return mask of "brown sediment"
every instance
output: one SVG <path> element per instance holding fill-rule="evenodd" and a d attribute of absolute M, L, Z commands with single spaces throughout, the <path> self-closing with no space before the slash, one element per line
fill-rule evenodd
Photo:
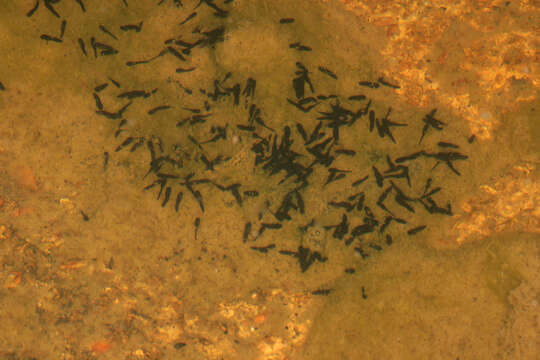
<path fill-rule="evenodd" d="M 506 172 L 501 164 L 513 163 L 518 150 L 494 146 L 506 116 L 519 105 L 529 104 L 539 87 L 537 41 L 519 18 L 539 11 L 530 1 L 508 6 L 502 1 L 465 1 L 458 5 L 412 1 L 334 1 L 327 9 L 291 1 L 233 2 L 240 14 L 228 22 L 226 45 L 197 55 L 189 65 L 178 64 L 178 57 L 159 56 L 150 66 L 125 67 L 125 61 L 150 59 L 158 53 L 156 38 L 165 38 L 189 12 L 179 17 L 170 0 L 160 8 L 151 0 L 138 11 L 134 5 L 115 13 L 112 3 L 88 11 L 112 12 L 103 22 L 116 36 L 131 36 L 126 44 L 138 39 L 136 52 L 109 66 L 93 58 L 90 21 L 63 8 L 71 25 L 83 20 L 79 29 L 69 26 L 64 44 L 45 44 L 27 23 L 5 21 L 6 35 L 21 30 L 20 38 L 5 36 L 12 51 L 5 56 L 15 71 L 1 76 L 7 89 L 0 96 L 7 105 L 0 154 L 6 163 L 17 156 L 22 167 L 7 171 L 0 200 L 0 272 L 1 306 L 10 309 L 10 316 L 0 327 L 7 344 L 0 358 L 88 358 L 149 359 L 176 358 L 273 360 L 298 359 L 314 327 L 322 330 L 321 348 L 337 359 L 339 346 L 347 356 L 362 348 L 366 353 L 348 358 L 379 357 L 387 349 L 431 352 L 433 339 L 441 339 L 434 351 L 463 348 L 464 358 L 493 350 L 493 338 L 484 334 L 500 325 L 482 315 L 488 305 L 498 316 L 506 312 L 479 280 L 481 248 L 460 265 L 458 257 L 472 247 L 485 245 L 485 238 L 503 231 L 539 233 L 538 186 L 533 161 Z M 151 159 L 145 139 L 156 134 L 177 142 L 173 132 L 158 124 L 180 108 L 189 87 L 195 94 L 227 70 L 257 78 L 257 94 L 266 124 L 278 130 L 284 122 L 292 128 L 304 120 L 281 98 L 299 59 L 309 69 L 318 90 L 350 95 L 356 103 L 368 99 L 379 117 L 391 104 L 396 121 L 410 125 L 395 133 L 399 148 L 365 139 L 366 127 L 341 132 L 344 148 L 337 151 L 341 164 L 330 172 L 343 175 L 354 169 L 353 190 L 375 198 L 389 180 L 383 173 L 384 155 L 401 156 L 421 150 L 433 155 L 439 141 L 451 141 L 468 160 L 456 164 L 461 176 L 429 157 L 411 160 L 411 176 L 431 176 L 442 188 L 438 211 L 451 202 L 455 216 L 429 214 L 413 199 L 393 209 L 389 192 L 378 198 L 380 209 L 366 197 L 381 225 L 388 209 L 409 222 L 395 222 L 368 237 L 342 239 L 348 227 L 363 232 L 359 198 L 345 202 L 351 188 L 333 180 L 324 191 L 311 191 L 288 202 L 291 208 L 307 208 L 278 230 L 271 216 L 279 205 L 280 189 L 264 172 L 253 172 L 249 125 L 240 132 L 233 126 L 238 118 L 248 118 L 245 112 L 217 114 L 216 123 L 233 131 L 231 161 L 224 166 L 227 182 L 220 183 L 217 172 L 192 163 L 199 175 L 221 185 L 222 197 L 208 189 L 182 193 L 165 186 L 158 205 L 141 189 L 148 185 L 141 172 Z M 524 343 L 515 333 L 531 334 L 537 278 L 526 275 L 498 284 L 496 271 L 485 276 L 500 298 L 514 305 L 506 348 Z M 155 79 L 169 79 L 156 94 L 150 123 L 134 112 L 138 98 L 120 121 L 120 113 L 102 113 L 110 118 L 97 118 L 91 106 L 116 111 L 126 103 L 113 104 L 112 93 L 143 88 Z M 432 129 L 419 145 L 423 116 L 434 109 L 448 127 L 439 133 Z M 439 246 L 460 247 L 457 251 L 443 253 L 423 246 L 439 228 L 446 230 Z M 324 261 L 300 260 L 298 243 L 329 259 Z M 240 191 L 225 187 L 233 175 L 250 180 Z M 118 32 L 118 25 L 145 21 L 142 31 Z M 297 41 L 313 49 L 311 58 L 287 47 Z M 412 189 L 403 184 L 403 191 L 415 198 L 421 181 L 413 178 Z M 27 68 L 38 69 L 34 81 L 23 81 Z M 40 345 L 33 341 L 45 333 L 59 334 Z M 475 329 L 456 317 L 456 313 L 478 321 Z M 134 18 L 112 21 L 123 11 L 133 11 Z M 203 154 L 207 164 L 224 150 L 216 147 L 217 154 Z M 350 300 L 353 294 L 355 307 L 341 307 L 339 301 Z M 359 16 L 359 21 L 344 13 L 341 3 Z M 328 334 L 348 320 L 346 332 Z M 48 31 L 48 24 L 40 16 L 31 18 Z M 88 57 L 81 53 L 76 40 L 84 40 Z M 28 4 L 9 5 L 23 15 Z M 492 149 L 494 155 L 483 163 L 477 160 Z M 178 74 L 174 69 L 189 69 L 196 64 L 197 71 Z M 135 76 L 123 76 L 124 68 L 137 69 Z M 240 194 L 244 194 L 244 209 L 236 207 Z M 205 214 L 195 200 L 204 196 Z M 305 123 L 304 143 L 313 127 Z M 481 141 L 466 145 L 472 133 Z M 509 128 L 519 127 L 522 119 L 512 120 Z M 343 288 L 337 284 L 345 276 L 350 283 Z M 214 113 L 226 104 L 211 104 Z M 329 212 L 329 205 L 347 214 Z M 120 122 L 113 140 L 114 120 Z M 506 245 L 520 241 L 494 240 Z M 336 323 L 325 321 L 335 313 Z M 123 57 L 127 48 L 118 43 Z M 417 109 L 405 109 L 405 101 Z M 197 11 L 201 18 L 204 1 Z M 24 151 L 27 147 L 44 153 Z M 414 205 L 415 214 L 405 210 Z"/>

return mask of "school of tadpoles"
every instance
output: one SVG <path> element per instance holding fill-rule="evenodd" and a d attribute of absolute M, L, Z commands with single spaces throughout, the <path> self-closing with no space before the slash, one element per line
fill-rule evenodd
<path fill-rule="evenodd" d="M 154 95 L 160 88 L 132 88 L 126 85 L 130 80 L 111 75 L 97 82 L 90 96 L 94 97 L 96 114 L 116 124 L 114 152 L 127 151 L 135 155 L 145 150 L 151 158 L 144 178 L 150 183 L 143 190 L 153 190 L 164 208 L 171 203 L 177 213 L 186 202 L 185 196 L 194 199 L 202 215 L 194 219 L 195 236 L 204 219 L 206 194 L 217 191 L 232 198 L 239 207 L 269 192 L 239 182 L 227 183 L 218 180 L 220 167 L 232 160 L 234 153 L 215 153 L 230 144 L 231 134 L 240 134 L 249 144 L 254 160 L 252 166 L 260 169 L 269 176 L 278 178 L 281 189 L 263 199 L 269 210 L 267 214 L 255 214 L 245 223 L 243 233 L 237 237 L 252 249 L 263 254 L 276 253 L 296 258 L 303 273 L 317 262 L 329 260 L 322 253 L 302 243 L 296 249 L 278 249 L 280 244 L 264 244 L 264 232 L 278 231 L 298 215 L 309 216 L 304 200 L 306 188 L 317 186 L 322 193 L 327 185 L 338 182 L 350 193 L 342 199 L 327 202 L 328 210 L 338 212 L 341 222 L 332 224 L 321 224 L 332 237 L 350 247 L 363 258 L 392 244 L 393 240 L 388 230 L 391 225 L 412 236 L 425 229 L 427 225 L 411 222 L 407 216 L 421 210 L 429 215 L 452 215 L 451 203 L 442 204 L 433 197 L 444 190 L 429 175 L 421 194 L 412 194 L 411 185 L 415 177 L 409 165 L 414 162 L 445 165 L 451 175 L 460 175 L 456 162 L 465 160 L 469 157 L 461 153 L 458 145 L 440 140 L 435 150 L 421 149 L 425 137 L 443 136 L 446 123 L 436 118 L 437 108 L 422 117 L 423 126 L 416 149 L 395 148 L 399 155 L 385 154 L 385 167 L 373 163 L 369 169 L 338 168 L 339 159 L 365 156 L 352 144 L 344 144 L 341 135 L 344 131 L 353 131 L 397 144 L 400 128 L 407 127 L 406 123 L 392 120 L 391 106 L 382 116 L 375 113 L 372 100 L 365 94 L 340 95 L 322 93 L 314 79 L 314 73 L 327 77 L 327 81 L 339 81 L 339 73 L 322 65 L 310 68 L 299 58 L 288 89 L 284 90 L 283 105 L 298 113 L 294 125 L 277 128 L 264 118 L 272 118 L 256 102 L 257 79 L 227 72 L 217 79 L 209 79 L 210 87 L 188 88 L 179 83 L 185 103 L 154 103 Z M 153 57 L 126 61 L 125 66 L 134 69 L 153 64 L 163 57 L 173 57 L 178 63 L 175 73 L 184 75 L 201 70 L 191 64 L 199 48 L 212 48 L 226 41 L 227 28 L 225 20 L 233 10 L 229 8 L 232 1 L 201 0 L 193 3 L 160 0 L 155 6 L 183 8 L 186 12 L 185 18 L 179 21 L 180 29 L 174 36 L 163 40 L 162 50 Z M 137 34 L 145 31 L 144 19 L 132 24 L 96 24 L 94 35 L 89 38 L 80 37 L 73 41 L 64 41 L 69 19 L 63 19 L 57 8 L 62 0 L 43 0 L 43 7 L 60 20 L 59 35 L 41 34 L 41 39 L 53 46 L 60 44 L 77 44 L 83 57 L 109 57 L 112 62 L 121 51 L 119 46 L 124 34 Z M 159 116 L 173 120 L 178 141 L 166 144 L 159 134 L 132 134 L 126 124 L 135 115 L 149 120 Z M 241 120 L 232 120 L 224 126 L 213 122 L 213 110 L 224 105 L 244 109 L 245 117 Z M 379 91 L 381 87 L 399 90 L 399 86 L 378 76 L 377 80 L 358 80 L 358 87 L 367 91 Z M 299 41 L 284 45 L 304 58 L 312 54 L 312 47 Z M 378 193 L 369 195 L 377 200 L 368 204 L 368 194 L 361 188 L 371 181 Z M 275 19 L 279 26 L 295 27 L 295 18 Z M 222 20 L 219 26 L 205 27 L 204 16 Z M 302 234 L 319 221 L 314 218 L 308 223 L 297 228 Z M 26 15 L 30 18 L 40 7 L 40 0 Z M 218 174 L 211 179 L 201 176 L 206 170 Z M 108 167 L 110 152 L 104 152 L 104 170 Z M 83 13 L 87 10 L 82 0 L 75 0 Z M 326 178 L 322 185 L 313 178 Z M 116 102 L 104 101 L 104 94 Z M 129 10 L 128 0 L 120 3 Z M 318 290 L 324 295 L 328 290 Z"/>

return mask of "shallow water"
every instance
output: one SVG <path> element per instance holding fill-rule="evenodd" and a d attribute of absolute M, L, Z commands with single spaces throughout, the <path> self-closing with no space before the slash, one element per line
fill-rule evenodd
<path fill-rule="evenodd" d="M 538 206 L 538 61 L 534 56 L 539 40 L 532 35 L 539 9 L 533 4 L 438 5 L 332 1 L 110 1 L 63 1 L 25 1 L 0 4 L 1 48 L 5 49 L 0 76 L 2 191 L 0 195 L 1 308 L 0 355 L 10 359 L 533 359 L 537 351 L 539 267 L 537 246 L 540 214 Z M 527 21 L 515 21 L 523 13 L 531 14 Z"/>

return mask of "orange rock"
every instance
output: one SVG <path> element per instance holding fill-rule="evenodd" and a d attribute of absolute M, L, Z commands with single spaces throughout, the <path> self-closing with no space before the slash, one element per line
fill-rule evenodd
<path fill-rule="evenodd" d="M 30 190 L 34 191 L 38 190 L 38 186 L 33 172 L 31 168 L 26 165 L 16 164 L 12 164 L 8 168 L 8 173 L 13 179 L 16 182 L 20 185 Z"/>
<path fill-rule="evenodd" d="M 255 324 L 261 324 L 265 322 L 266 316 L 263 314 L 256 316 L 254 319 Z"/>
<path fill-rule="evenodd" d="M 108 341 L 104 340 L 100 341 L 98 341 L 92 344 L 91 349 L 93 353 L 99 354 L 103 353 L 109 350 L 112 346 Z"/>

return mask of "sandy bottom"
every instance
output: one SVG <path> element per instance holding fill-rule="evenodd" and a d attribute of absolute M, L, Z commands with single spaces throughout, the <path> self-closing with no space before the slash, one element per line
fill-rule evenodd
<path fill-rule="evenodd" d="M 37 1 L 1 2 L 0 16 L 0 359 L 265 359 L 535 359 L 538 352 L 540 268 L 539 252 L 538 123 L 538 39 L 532 35 L 540 11 L 534 5 L 464 2 L 460 7 L 340 1 L 129 1 Z"/>

